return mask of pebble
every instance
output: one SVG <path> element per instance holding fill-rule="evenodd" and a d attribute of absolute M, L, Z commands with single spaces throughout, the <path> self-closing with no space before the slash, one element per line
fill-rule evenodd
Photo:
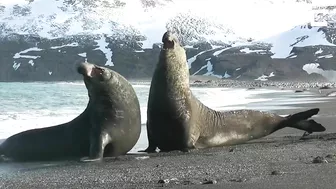
<path fill-rule="evenodd" d="M 244 81 L 234 80 L 224 79 L 222 80 L 206 80 L 208 81 L 197 80 L 197 82 L 191 82 L 191 86 L 204 86 L 225 87 L 235 88 L 236 87 L 250 89 L 264 87 L 277 87 L 281 89 L 301 89 L 299 90 L 313 88 L 324 89 L 328 89 L 335 88 L 336 86 L 336 82 L 328 82 L 306 81 Z"/>

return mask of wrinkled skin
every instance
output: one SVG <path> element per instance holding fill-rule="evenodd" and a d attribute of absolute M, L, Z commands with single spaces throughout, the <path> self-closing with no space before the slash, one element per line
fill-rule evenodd
<path fill-rule="evenodd" d="M 99 161 L 105 156 L 116 156 L 125 154 L 133 148 L 139 138 L 141 130 L 141 126 L 140 107 L 138 99 L 132 86 L 126 79 L 119 74 L 107 68 L 85 62 L 78 65 L 77 68 L 78 73 L 82 74 L 84 79 L 85 85 L 88 91 L 89 101 L 87 106 L 84 112 L 70 122 L 59 125 L 44 128 L 28 130 L 11 136 L 0 145 L 0 154 L 14 161 L 33 161 L 75 159 L 79 158 L 83 161 Z"/>
<path fill-rule="evenodd" d="M 153 152 L 158 148 L 162 151 L 169 151 L 176 150 L 187 151 L 194 148 L 204 148 L 238 144 L 266 136 L 276 131 L 285 127 L 291 127 L 303 130 L 310 133 L 315 132 L 320 132 L 326 130 L 323 126 L 313 120 L 306 120 L 318 113 L 319 109 L 313 109 L 286 117 L 282 117 L 278 115 L 265 112 L 250 110 L 242 110 L 222 112 L 213 110 L 201 103 L 192 93 L 189 86 L 189 69 L 186 60 L 186 55 L 185 51 L 180 45 L 176 37 L 171 32 L 166 32 L 162 37 L 163 47 L 159 56 L 159 61 L 156 67 L 151 83 L 148 101 L 147 118 L 147 128 L 149 145 L 145 152 Z"/>

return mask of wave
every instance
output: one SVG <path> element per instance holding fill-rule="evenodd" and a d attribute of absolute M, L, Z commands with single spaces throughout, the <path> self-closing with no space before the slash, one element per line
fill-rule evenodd
<path fill-rule="evenodd" d="M 41 98 L 31 100 L 24 94 L 25 90 L 20 89 L 22 94 L 17 95 L 17 91 L 10 91 L 16 94 L 15 99 L 12 94 L 2 96 L 3 102 L 0 111 L 0 138 L 6 138 L 14 134 L 25 130 L 61 124 L 70 121 L 79 115 L 85 109 L 87 102 L 87 95 L 80 95 L 85 90 L 75 90 L 77 87 L 65 87 L 67 95 L 49 95 L 54 91 L 58 92 L 55 86 L 45 85 L 46 89 L 51 91 Z M 251 109 L 264 110 L 271 110 L 283 108 L 291 108 L 292 104 L 309 103 L 320 101 L 327 98 L 315 98 L 313 94 L 308 92 L 300 94 L 289 90 L 281 90 L 259 89 L 252 90 L 240 89 L 218 88 L 195 88 L 191 89 L 194 95 L 203 103 L 207 106 L 213 109 L 218 110 Z M 148 85 L 136 85 L 135 90 L 139 99 L 141 111 L 141 123 L 144 129 L 147 118 Z M 37 88 L 40 89 L 40 86 L 32 85 L 26 88 L 26 92 L 29 93 Z M 15 90 L 15 87 L 11 86 L 10 90 Z M 68 85 L 68 82 L 60 84 Z M 298 96 L 302 98 L 293 98 Z M 32 94 L 29 98 L 33 97 Z M 2 89 L 6 91 L 8 89 Z"/>

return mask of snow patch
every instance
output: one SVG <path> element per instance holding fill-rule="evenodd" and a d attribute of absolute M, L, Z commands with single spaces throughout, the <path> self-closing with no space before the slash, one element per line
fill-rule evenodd
<path fill-rule="evenodd" d="M 240 50 L 240 52 L 243 52 L 248 54 L 249 53 L 256 53 L 265 54 L 265 50 L 250 50 L 250 49 L 246 47 L 246 48 Z"/>
<path fill-rule="evenodd" d="M 214 52 L 213 55 L 213 56 L 217 56 L 223 52 L 233 47 L 227 47 L 229 48 L 225 48 Z"/>
<path fill-rule="evenodd" d="M 208 51 L 210 50 L 207 50 L 207 51 L 203 51 L 188 59 L 187 62 L 189 69 L 190 69 L 193 62 L 196 61 L 197 57 L 198 56 Z"/>
<path fill-rule="evenodd" d="M 28 63 L 32 66 L 34 66 L 34 61 L 33 60 L 29 60 Z"/>
<path fill-rule="evenodd" d="M 52 75 L 52 71 L 49 71 L 48 74 L 51 75 Z"/>
<path fill-rule="evenodd" d="M 274 72 L 271 72 L 268 76 L 263 74 L 262 76 L 261 76 L 254 80 L 266 81 L 269 79 L 267 78 L 274 77 L 275 76 Z"/>
<path fill-rule="evenodd" d="M 242 68 L 238 67 L 240 68 L 236 68 L 236 71 L 240 70 Z"/>
<path fill-rule="evenodd" d="M 292 55 L 292 56 L 287 57 L 289 58 L 296 58 L 298 56 L 296 55 Z"/>
<path fill-rule="evenodd" d="M 324 51 L 320 48 L 319 50 L 315 52 L 315 55 L 320 54 Z"/>
<path fill-rule="evenodd" d="M 29 48 L 20 52 L 16 53 L 13 57 L 15 59 L 21 58 L 34 59 L 40 58 L 40 56 L 23 55 L 20 54 L 25 54 L 32 51 L 40 51 L 44 50 L 36 47 L 31 47 L 33 48 Z"/>
<path fill-rule="evenodd" d="M 319 63 L 308 63 L 310 64 L 306 64 L 301 68 L 309 74 L 314 73 L 316 73 L 321 75 L 327 79 L 331 81 L 336 81 L 336 71 L 332 70 L 324 70 L 320 68 L 317 67 L 319 67 Z"/>
<path fill-rule="evenodd" d="M 65 47 L 77 47 L 79 44 L 76 42 L 73 43 L 59 46 L 50 47 L 50 49 L 59 49 Z"/>
<path fill-rule="evenodd" d="M 203 74 L 205 76 L 214 76 L 220 78 L 228 78 L 232 76 L 228 74 L 227 71 L 226 71 L 224 75 L 219 75 L 212 73 L 214 72 L 213 70 L 213 66 L 211 62 L 212 61 L 207 61 L 207 64 L 201 67 L 201 69 L 194 73 L 198 73 L 201 70 L 205 68 L 207 68 L 207 73 Z M 193 74 L 195 75 L 197 74 Z"/>
<path fill-rule="evenodd" d="M 290 30 L 282 33 L 276 36 L 263 40 L 265 42 L 271 43 L 272 45 L 271 52 L 273 53 L 272 58 L 284 58 L 288 57 L 293 47 L 297 47 L 314 46 L 319 45 L 336 46 L 336 45 L 333 44 L 327 41 L 326 37 L 323 31 L 319 31 L 317 30 L 321 27 L 311 27 L 309 30 L 309 26 L 297 26 Z"/>
<path fill-rule="evenodd" d="M 329 55 L 324 55 L 316 57 L 319 59 L 324 58 L 328 58 L 326 59 L 331 58 L 333 58 L 333 54 L 327 54 Z"/>
<path fill-rule="evenodd" d="M 14 61 L 13 68 L 15 70 L 16 70 L 20 67 L 21 63 L 18 63 Z"/>
<path fill-rule="evenodd" d="M 93 50 L 100 50 L 104 53 L 107 60 L 105 64 L 107 66 L 114 66 L 113 61 L 112 63 L 112 58 L 113 52 L 108 47 L 109 43 L 106 42 L 106 38 L 107 37 L 103 36 L 98 40 L 95 40 L 96 44 L 97 42 L 98 47 Z"/>
<path fill-rule="evenodd" d="M 84 53 L 79 53 L 78 55 L 82 57 L 86 58 L 87 55 L 85 51 Z"/>

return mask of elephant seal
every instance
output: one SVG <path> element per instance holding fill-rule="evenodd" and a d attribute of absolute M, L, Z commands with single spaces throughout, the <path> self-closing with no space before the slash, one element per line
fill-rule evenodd
<path fill-rule="evenodd" d="M 106 156 L 116 156 L 125 154 L 132 149 L 138 140 L 140 135 L 141 129 L 140 105 L 136 94 L 131 84 L 122 76 L 116 72 L 106 68 L 85 62 L 77 65 L 77 71 L 83 75 L 85 85 L 88 91 L 89 101 L 85 110 L 77 117 L 70 122 L 59 125 L 44 128 L 28 130 L 14 135 L 5 140 L 0 146 L 0 155 L 13 161 L 38 161 L 63 160 L 81 158 L 81 161 L 97 161 Z"/>
<path fill-rule="evenodd" d="M 180 45 L 176 37 L 171 32 L 166 32 L 162 37 L 163 46 L 160 53 L 158 63 L 156 67 L 152 78 L 148 100 L 147 119 L 147 132 L 149 145 L 145 152 L 155 152 L 157 147 L 162 151 L 171 151 L 175 150 L 186 151 L 193 149 L 206 148 L 219 146 L 240 144 L 253 139 L 257 139 L 268 135 L 276 131 L 285 127 L 291 127 L 306 131 L 308 133 L 325 131 L 325 127 L 309 118 L 320 111 L 316 108 L 284 117 L 271 113 L 244 109 L 240 110 L 222 112 L 213 110 L 203 104 L 192 94 L 189 84 L 189 72 L 185 50 Z"/>

